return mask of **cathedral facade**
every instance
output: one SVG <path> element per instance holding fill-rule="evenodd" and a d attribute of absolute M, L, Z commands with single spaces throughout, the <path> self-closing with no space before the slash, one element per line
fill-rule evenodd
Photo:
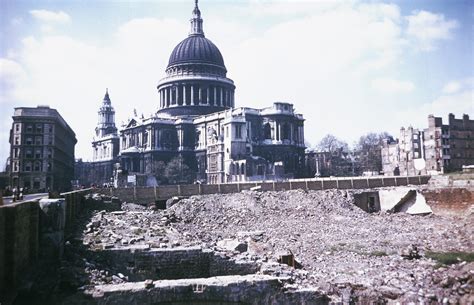
<path fill-rule="evenodd" d="M 131 176 L 146 176 L 141 184 L 152 185 L 160 181 L 161 168 L 172 160 L 177 159 L 188 167 L 191 173 L 191 180 L 213 184 L 230 182 L 294 178 L 303 173 L 304 161 L 304 118 L 296 112 L 292 104 L 278 102 L 267 108 L 257 109 L 244 107 L 235 108 L 234 94 L 235 88 L 234 82 L 228 78 L 223 56 L 213 42 L 205 37 L 203 29 L 203 20 L 196 0 L 191 20 L 191 29 L 188 37 L 175 47 L 169 59 L 165 77 L 159 81 L 157 88 L 160 102 L 158 111 L 150 117 L 139 117 L 135 114 L 117 133 L 114 122 L 114 112 L 107 92 L 99 112 L 99 121 L 93 143 L 94 155 L 93 163 L 106 175 L 112 177 L 112 169 L 120 163 L 120 174 Z"/>

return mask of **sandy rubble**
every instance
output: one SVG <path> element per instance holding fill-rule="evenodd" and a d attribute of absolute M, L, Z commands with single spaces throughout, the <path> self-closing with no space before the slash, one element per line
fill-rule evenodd
<path fill-rule="evenodd" d="M 368 214 L 352 204 L 354 192 L 341 190 L 311 191 L 296 190 L 280 192 L 262 192 L 246 191 L 236 194 L 196 196 L 181 200 L 166 211 L 155 210 L 132 204 L 123 204 L 124 211 L 113 212 L 95 211 L 79 238 L 86 249 L 97 250 L 132 245 L 146 245 L 157 248 L 198 245 L 218 251 L 225 251 L 217 246 L 218 242 L 227 239 L 237 240 L 248 245 L 248 251 L 227 251 L 227 255 L 262 264 L 261 273 L 292 276 L 295 282 L 287 288 L 317 287 L 332 297 L 334 301 L 371 301 L 443 303 L 471 303 L 474 299 L 474 263 L 460 262 L 454 265 L 439 267 L 437 262 L 425 257 L 425 252 L 449 252 L 454 251 L 473 252 L 474 215 L 454 216 L 414 216 L 403 213 L 394 214 L 382 213 Z M 89 279 L 82 279 L 83 284 L 119 283 L 128 280 L 114 274 L 114 270 L 93 261 L 93 257 L 84 257 L 85 253 L 71 251 L 85 265 Z M 275 263 L 279 253 L 292 251 L 302 268 L 295 269 Z M 420 259 L 406 259 L 402 255 L 415 248 Z"/>

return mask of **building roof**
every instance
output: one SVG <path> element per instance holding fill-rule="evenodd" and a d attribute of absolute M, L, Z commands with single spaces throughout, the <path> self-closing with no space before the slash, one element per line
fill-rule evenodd
<path fill-rule="evenodd" d="M 168 68 L 174 65 L 185 64 L 206 64 L 215 65 L 225 69 L 223 57 L 216 45 L 202 35 L 191 35 L 179 43 L 174 49 L 169 59 Z"/>

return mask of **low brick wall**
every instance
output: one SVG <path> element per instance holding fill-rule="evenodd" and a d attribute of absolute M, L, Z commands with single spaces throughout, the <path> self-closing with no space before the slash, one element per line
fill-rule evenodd
<path fill-rule="evenodd" d="M 306 179 L 298 179 L 280 182 L 273 181 L 248 183 L 250 182 L 207 185 L 194 184 L 192 185 L 177 185 L 150 187 L 117 188 L 103 189 L 95 189 L 94 192 L 117 197 L 122 201 L 146 204 L 161 200 L 166 200 L 175 196 L 186 196 L 222 193 L 235 193 L 253 188 L 259 186 L 262 191 L 278 191 L 299 189 L 312 190 L 341 189 L 366 189 L 382 187 L 414 185 L 423 185 L 428 183 L 430 176 L 410 176 L 386 177 L 352 177 L 330 178 Z"/>
<path fill-rule="evenodd" d="M 30 269 L 42 258 L 48 259 L 52 252 L 56 255 L 61 255 L 61 250 L 63 245 L 56 245 L 60 248 L 51 248 L 51 245 L 45 240 L 54 240 L 57 236 L 66 234 L 71 228 L 77 214 L 83 206 L 83 195 L 90 190 L 83 190 L 74 192 L 62 194 L 66 199 L 61 200 L 62 203 L 57 203 L 56 210 L 50 209 L 48 211 L 42 210 L 38 200 L 21 202 L 0 206 L 0 303 L 4 302 L 13 295 L 23 279 L 28 275 Z"/>

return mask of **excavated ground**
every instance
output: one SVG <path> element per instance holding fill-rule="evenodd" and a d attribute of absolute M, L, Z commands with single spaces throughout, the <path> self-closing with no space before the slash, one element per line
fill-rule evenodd
<path fill-rule="evenodd" d="M 260 265 L 262 274 L 292 277 L 294 283 L 286 285 L 288 289 L 300 289 L 306 287 L 316 287 L 335 301 L 408 302 L 473 304 L 474 300 L 474 263 L 470 262 L 474 248 L 474 214 L 471 210 L 461 216 L 414 216 L 403 213 L 389 214 L 384 212 L 368 214 L 352 204 L 354 192 L 337 190 L 317 191 L 262 192 L 246 191 L 237 194 L 196 196 L 181 200 L 167 210 L 155 210 L 132 204 L 123 204 L 120 212 L 95 211 L 86 226 L 66 248 L 62 284 L 70 287 L 127 282 L 127 278 L 112 268 L 101 264 L 92 256 L 87 256 L 88 251 L 137 245 L 147 245 L 152 248 L 171 248 L 181 246 L 199 246 L 217 251 L 240 260 L 252 261 Z M 296 269 L 276 263 L 279 254 L 289 252 L 293 253 L 301 268 Z M 247 252 L 240 249 L 233 251 L 217 244 L 224 239 L 232 239 L 248 246 Z M 431 258 L 438 252 L 452 253 L 455 261 L 450 265 L 443 265 Z M 453 252 L 470 253 L 467 260 Z"/>

